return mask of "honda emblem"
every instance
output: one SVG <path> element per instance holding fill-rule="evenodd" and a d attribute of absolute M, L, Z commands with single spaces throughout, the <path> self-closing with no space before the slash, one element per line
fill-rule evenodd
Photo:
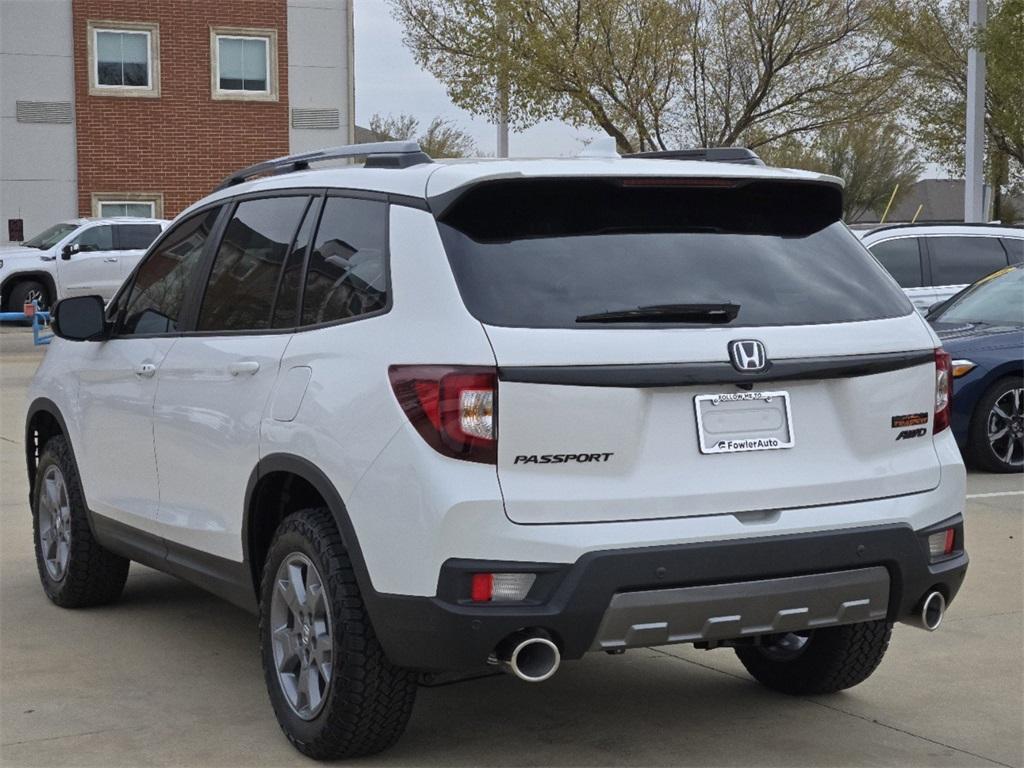
<path fill-rule="evenodd" d="M 768 361 L 765 348 L 762 342 L 755 340 L 736 340 L 729 343 L 728 348 L 731 361 L 738 372 L 751 373 L 763 371 L 768 367 Z"/>

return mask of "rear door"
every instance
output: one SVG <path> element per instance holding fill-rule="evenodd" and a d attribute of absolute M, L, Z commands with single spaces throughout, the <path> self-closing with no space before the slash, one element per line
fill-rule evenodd
<path fill-rule="evenodd" d="M 258 461 L 261 419 L 277 377 L 281 357 L 292 335 L 286 330 L 272 330 L 271 315 L 282 269 L 310 203 L 308 194 L 244 199 L 233 209 L 207 271 L 196 320 L 165 357 L 157 376 L 158 389 L 154 411 L 154 436 L 160 480 L 160 531 L 167 540 L 238 562 L 242 560 L 241 524 L 247 483 Z"/>
<path fill-rule="evenodd" d="M 495 182 L 468 193 L 441 217 L 439 229 L 468 309 L 485 324 L 498 363 L 498 472 L 509 518 L 518 523 L 581 523 L 744 512 L 769 516 L 777 509 L 874 499 L 929 490 L 939 483 L 939 465 L 929 432 L 934 404 L 935 368 L 932 337 L 905 297 L 840 222 L 840 193 L 829 186 L 696 180 L 559 180 Z"/>
<path fill-rule="evenodd" d="M 946 299 L 957 293 L 968 285 L 985 276 L 1008 265 L 1007 252 L 996 236 L 978 235 L 936 235 L 923 237 L 928 252 L 931 280 L 937 301 Z"/>
<path fill-rule="evenodd" d="M 128 278 L 146 251 L 162 230 L 160 224 L 120 224 L 114 226 L 115 243 L 118 251 L 120 274 L 121 282 Z"/>

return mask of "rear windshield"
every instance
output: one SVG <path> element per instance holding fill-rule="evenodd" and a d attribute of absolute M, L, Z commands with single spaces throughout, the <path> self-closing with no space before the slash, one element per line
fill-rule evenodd
<path fill-rule="evenodd" d="M 663 305 L 732 305 L 738 308 L 729 324 L 734 327 L 848 322 L 902 316 L 913 309 L 898 287 L 841 222 L 841 193 L 830 185 L 786 182 L 731 182 L 713 179 L 637 179 L 514 180 L 485 183 L 466 192 L 438 216 L 439 229 L 466 307 L 479 320 L 490 325 L 548 328 L 596 327 L 577 317 Z M 681 325 L 677 318 L 624 322 L 624 326 Z"/>

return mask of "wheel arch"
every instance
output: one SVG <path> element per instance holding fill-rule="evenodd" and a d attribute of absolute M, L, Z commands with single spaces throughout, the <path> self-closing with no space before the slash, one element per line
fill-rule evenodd
<path fill-rule="evenodd" d="M 288 514 L 315 503 L 309 493 L 314 493 L 330 511 L 352 563 L 358 584 L 364 598 L 374 594 L 368 570 L 346 505 L 334 485 L 322 470 L 310 461 L 292 454 L 276 453 L 262 458 L 252 472 L 247 484 L 242 529 L 243 557 L 249 569 L 258 603 L 263 562 L 275 529 Z"/>
<path fill-rule="evenodd" d="M 34 505 L 34 492 L 36 472 L 41 454 L 47 441 L 56 436 L 63 436 L 67 442 L 73 461 L 78 465 L 67 424 L 58 406 L 50 398 L 38 397 L 30 405 L 27 412 L 25 426 L 25 442 L 26 466 L 29 484 L 29 496 L 30 504 Z M 83 487 L 82 494 L 85 501 L 85 492 Z M 86 500 L 86 509 L 90 508 Z"/>
<path fill-rule="evenodd" d="M 51 302 L 55 302 L 58 298 L 56 283 L 53 275 L 48 272 L 42 271 L 27 271 L 23 272 L 16 272 L 5 278 L 0 288 L 0 306 L 6 307 L 11 291 L 16 284 L 25 280 L 35 280 L 41 282 L 46 286 L 49 293 Z"/>

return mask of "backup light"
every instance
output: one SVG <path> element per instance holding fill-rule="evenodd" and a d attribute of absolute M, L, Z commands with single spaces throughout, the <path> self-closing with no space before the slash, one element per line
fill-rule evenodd
<path fill-rule="evenodd" d="M 471 598 L 473 602 L 508 602 L 521 601 L 525 599 L 536 579 L 536 573 L 477 573 L 472 575 L 471 590 Z"/>
<path fill-rule="evenodd" d="M 955 545 L 955 529 L 951 528 L 928 535 L 929 556 L 933 560 L 952 553 Z"/>

